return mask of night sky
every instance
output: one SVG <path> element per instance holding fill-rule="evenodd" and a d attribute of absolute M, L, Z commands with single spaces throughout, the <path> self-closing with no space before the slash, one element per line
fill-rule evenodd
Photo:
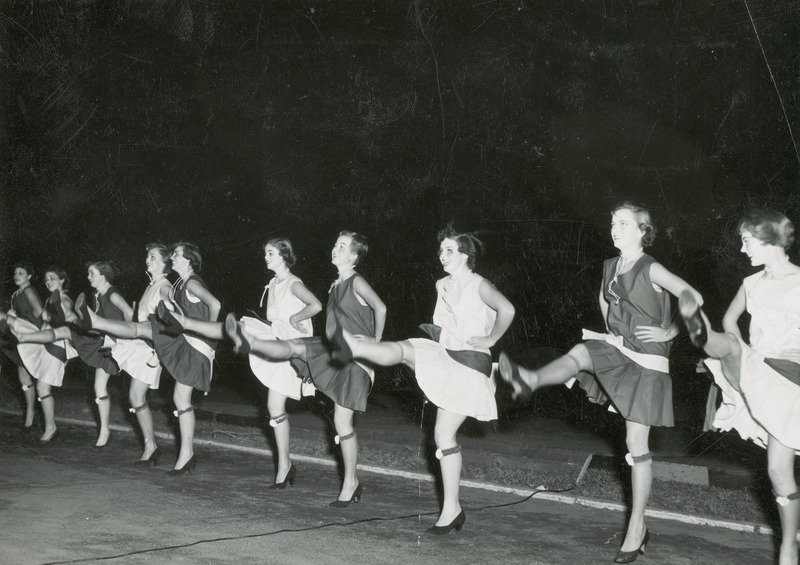
<path fill-rule="evenodd" d="M 627 198 L 651 207 L 660 233 L 650 253 L 705 294 L 711 318 L 717 320 L 750 268 L 738 251 L 735 222 L 745 208 L 769 205 L 800 221 L 798 179 L 800 2 L 764 0 L 697 1 L 399 2 L 388 1 L 254 2 L 148 0 L 102 1 L 4 1 L 0 1 L 0 122 L 2 158 L 0 217 L 5 302 L 14 288 L 10 280 L 14 260 L 30 259 L 40 271 L 53 262 L 68 268 L 75 293 L 87 289 L 85 262 L 109 258 L 120 273 L 116 282 L 130 300 L 137 300 L 147 282 L 144 270 L 146 242 L 188 240 L 201 246 L 209 288 L 223 301 L 223 312 L 254 308 L 268 279 L 260 245 L 272 236 L 290 237 L 300 258 L 295 271 L 323 299 L 335 272 L 328 255 L 340 229 L 360 231 L 370 237 L 371 253 L 361 270 L 389 306 L 386 338 L 416 337 L 416 325 L 431 319 L 438 266 L 436 232 L 448 222 L 479 233 L 488 248 L 476 267 L 516 304 L 519 318 L 497 349 L 566 348 L 578 338 L 580 327 L 603 328 L 596 300 L 603 260 L 615 254 L 608 235 L 610 207 Z"/>

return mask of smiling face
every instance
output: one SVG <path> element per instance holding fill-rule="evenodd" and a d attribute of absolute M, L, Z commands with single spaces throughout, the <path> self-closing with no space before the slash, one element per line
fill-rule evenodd
<path fill-rule="evenodd" d="M 338 267 L 354 266 L 357 260 L 357 255 L 352 248 L 352 238 L 349 236 L 339 236 L 331 252 L 332 264 Z"/>
<path fill-rule="evenodd" d="M 20 267 L 16 267 L 14 271 L 14 275 L 13 276 L 14 282 L 18 287 L 22 287 L 29 284 L 32 275 L 27 273 L 25 269 Z"/>
<path fill-rule="evenodd" d="M 612 216 L 611 229 L 611 235 L 615 247 L 621 250 L 640 248 L 642 247 L 642 240 L 644 233 L 640 228 L 637 220 L 633 212 L 628 209 L 623 208 L 614 212 Z"/>
<path fill-rule="evenodd" d="M 145 262 L 146 262 L 147 272 L 152 276 L 157 276 L 163 274 L 165 270 L 165 266 L 164 259 L 161 254 L 157 249 L 153 248 L 148 251 Z"/>
<path fill-rule="evenodd" d="M 285 265 L 284 259 L 277 248 L 269 244 L 264 247 L 264 257 L 267 268 L 274 272 L 278 269 Z"/>
<path fill-rule="evenodd" d="M 63 289 L 64 279 L 60 278 L 57 273 L 53 272 L 46 272 L 44 277 L 47 290 L 50 292 Z"/>
<path fill-rule="evenodd" d="M 173 265 L 174 270 L 179 273 L 186 273 L 191 269 L 191 265 L 188 259 L 184 255 L 184 246 L 177 246 L 172 253 L 171 257 Z"/>
<path fill-rule="evenodd" d="M 90 286 L 98 290 L 106 281 L 105 277 L 95 266 L 90 266 L 88 269 L 88 273 L 87 278 L 90 283 Z"/>
<path fill-rule="evenodd" d="M 753 266 L 760 266 L 765 264 L 774 253 L 769 249 L 773 247 L 753 236 L 751 232 L 744 230 L 741 232 L 742 244 L 741 252 L 745 253 L 749 258 Z"/>
<path fill-rule="evenodd" d="M 444 238 L 440 244 L 439 253 L 439 259 L 445 272 L 449 274 L 453 274 L 467 267 L 468 256 L 460 251 L 458 244 L 455 240 L 448 238 Z"/>

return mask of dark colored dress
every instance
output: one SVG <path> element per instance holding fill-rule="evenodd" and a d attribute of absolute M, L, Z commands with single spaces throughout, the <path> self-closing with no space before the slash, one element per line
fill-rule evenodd
<path fill-rule="evenodd" d="M 637 339 L 634 333 L 637 326 L 653 326 L 667 328 L 671 323 L 670 297 L 667 291 L 654 288 L 650 275 L 650 267 L 656 260 L 645 254 L 626 273 L 615 275 L 620 257 L 604 261 L 603 294 L 608 303 L 607 325 L 612 335 L 621 336 L 624 350 L 607 341 L 596 339 L 585 342 L 593 363 L 593 373 L 582 372 L 575 378 L 587 394 L 590 401 L 603 404 L 610 400 L 612 407 L 627 420 L 645 425 L 670 427 L 674 425 L 671 378 L 668 372 L 646 367 L 625 354 L 625 351 L 652 356 L 666 368 L 671 342 L 644 343 Z"/>
<path fill-rule="evenodd" d="M 40 329 L 42 325 L 42 317 L 34 315 L 32 306 L 25 292 L 30 286 L 24 289 L 18 290 L 12 294 L 11 307 L 15 312 L 18 320 L 25 320 L 35 327 L 35 329 L 26 327 L 25 330 L 34 331 Z M 16 366 L 25 366 L 23 361 L 19 354 L 16 345 L 4 339 L 0 341 L 0 348 Z"/>
<path fill-rule="evenodd" d="M 354 280 L 361 275 L 355 274 L 331 287 L 326 312 L 326 338 L 318 337 L 305 338 L 306 354 L 305 362 L 293 361 L 301 377 L 310 377 L 316 388 L 341 406 L 359 412 L 365 412 L 367 404 L 367 398 L 371 389 L 374 373 L 372 369 L 357 362 L 351 362 L 341 365 L 332 360 L 330 339 L 336 323 L 354 335 L 375 336 L 375 327 L 374 314 L 371 307 L 360 302 L 356 296 L 353 286 Z"/>
<path fill-rule="evenodd" d="M 183 333 L 175 337 L 160 332 L 164 327 L 154 314 L 149 316 L 152 327 L 154 348 L 162 364 L 178 383 L 206 392 L 210 390 L 216 341 L 190 332 Z M 175 286 L 173 301 L 178 310 L 190 318 L 205 321 L 211 321 L 209 308 L 204 302 L 187 290 L 188 281 L 195 280 L 207 290 L 207 286 L 199 276 L 193 273 L 187 279 L 178 281 Z"/>
<path fill-rule="evenodd" d="M 71 340 L 82 361 L 91 367 L 100 368 L 110 375 L 117 375 L 120 371 L 119 367 L 113 357 L 101 350 L 105 343 L 105 337 L 92 334 L 83 333 L 73 328 L 71 334 Z M 110 301 L 113 294 L 121 294 L 114 286 L 110 286 L 104 295 L 95 294 L 95 312 L 103 318 L 115 320 L 124 321 L 124 313 Z"/>

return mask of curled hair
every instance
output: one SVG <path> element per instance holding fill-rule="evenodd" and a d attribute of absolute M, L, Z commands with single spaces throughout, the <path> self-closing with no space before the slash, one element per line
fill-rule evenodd
<path fill-rule="evenodd" d="M 482 253 L 485 247 L 482 241 L 471 232 L 460 233 L 455 230 L 452 224 L 448 224 L 445 228 L 439 231 L 438 236 L 438 242 L 440 243 L 445 239 L 452 239 L 457 243 L 459 252 L 463 254 L 467 255 L 467 265 L 470 269 L 474 269 L 478 255 Z"/>
<path fill-rule="evenodd" d="M 146 244 L 146 252 L 149 253 L 152 249 L 158 252 L 161 258 L 164 265 L 163 272 L 165 275 L 170 273 L 172 269 L 172 263 L 170 251 L 168 247 L 164 244 L 159 242 L 154 242 Z"/>
<path fill-rule="evenodd" d="M 647 209 L 642 206 L 626 201 L 612 210 L 612 215 L 618 211 L 623 209 L 631 211 L 638 225 L 639 229 L 643 232 L 642 243 L 642 247 L 649 247 L 654 243 L 656 236 L 657 230 L 650 213 Z"/>
<path fill-rule="evenodd" d="M 65 290 L 69 289 L 70 279 L 65 269 L 59 266 L 55 265 L 50 265 L 44 272 L 46 277 L 47 273 L 54 273 L 62 282 L 62 289 Z"/>
<path fill-rule="evenodd" d="M 172 249 L 173 253 L 178 247 L 183 247 L 183 256 L 189 261 L 193 271 L 199 274 L 202 270 L 202 258 L 199 247 L 191 243 L 181 241 L 173 244 Z"/>
<path fill-rule="evenodd" d="M 275 248 L 283 259 L 287 267 L 290 268 L 296 264 L 297 259 L 290 240 L 283 238 L 274 238 L 264 243 L 264 248 L 271 246 Z"/>
<path fill-rule="evenodd" d="M 25 270 L 26 273 L 32 277 L 35 274 L 33 264 L 28 261 L 23 260 L 15 262 L 14 267 L 15 271 L 18 268 Z"/>
<path fill-rule="evenodd" d="M 109 261 L 105 260 L 99 261 L 87 264 L 87 270 L 92 267 L 96 269 L 99 273 L 105 277 L 106 281 L 110 283 L 113 281 L 115 274 L 114 270 Z"/>
<path fill-rule="evenodd" d="M 781 213 L 774 210 L 751 210 L 745 214 L 739 223 L 738 229 L 739 235 L 746 231 L 754 237 L 765 244 L 780 247 L 786 250 L 791 246 L 794 241 L 794 225 L 786 216 Z"/>
<path fill-rule="evenodd" d="M 351 251 L 356 254 L 356 259 L 355 264 L 358 265 L 366 257 L 369 248 L 368 244 L 367 237 L 359 233 L 346 230 L 341 230 L 338 237 L 346 236 L 351 238 Z"/>

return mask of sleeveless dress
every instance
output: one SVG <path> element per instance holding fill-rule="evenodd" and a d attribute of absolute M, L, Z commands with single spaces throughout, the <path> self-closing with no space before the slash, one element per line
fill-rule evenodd
<path fill-rule="evenodd" d="M 113 349 L 115 343 L 113 339 L 107 336 L 101 336 L 90 333 L 85 333 L 72 327 L 71 340 L 82 361 L 91 367 L 101 369 L 110 375 L 118 375 L 120 370 L 112 355 Z M 123 295 L 112 284 L 104 294 L 95 293 L 95 312 L 101 317 L 114 320 L 124 321 L 124 313 L 112 303 L 110 299 L 115 294 Z"/>
<path fill-rule="evenodd" d="M 326 311 L 326 337 L 303 338 L 306 348 L 306 361 L 293 360 L 302 378 L 310 377 L 316 388 L 341 406 L 359 412 L 365 411 L 374 376 L 374 370 L 361 362 L 350 362 L 343 365 L 338 364 L 331 358 L 331 346 L 329 340 L 337 323 L 354 335 L 375 336 L 375 325 L 373 311 L 368 305 L 360 303 L 352 286 L 359 274 L 355 273 L 344 281 L 336 283 L 331 287 Z"/>
<path fill-rule="evenodd" d="M 492 375 L 493 369 L 489 349 L 475 349 L 466 343 L 470 337 L 490 335 L 496 320 L 496 312 L 485 304 L 479 295 L 479 287 L 485 279 L 479 275 L 472 272 L 458 280 L 448 276 L 436 282 L 437 300 L 433 316 L 434 329 L 431 333 L 434 341 L 427 339 L 408 339 L 414 350 L 416 379 L 425 396 L 438 407 L 448 411 L 486 421 L 497 420 L 497 411 L 495 396 L 496 386 Z"/>
<path fill-rule="evenodd" d="M 604 262 L 603 295 L 608 303 L 607 326 L 611 334 L 595 334 L 583 331 L 591 340 L 584 342 L 593 362 L 593 373 L 581 372 L 575 377 L 590 401 L 601 404 L 610 401 L 611 407 L 628 420 L 645 425 L 674 427 L 672 386 L 668 365 L 670 342 L 643 343 L 633 334 L 637 326 L 653 326 L 668 328 L 671 323 L 670 297 L 668 292 L 654 288 L 650 275 L 650 267 L 657 261 L 645 253 L 634 264 L 628 272 L 616 274 L 621 257 L 609 259 Z"/>
<path fill-rule="evenodd" d="M 741 394 L 730 385 L 724 375 L 720 361 L 706 358 L 705 362 L 722 392 L 722 403 L 717 411 L 713 422 L 715 427 L 725 431 L 735 429 L 743 438 L 765 448 L 770 434 L 782 444 L 800 453 L 800 340 L 800 272 L 781 279 L 766 279 L 763 270 L 744 279 L 747 312 L 751 315 L 750 328 L 750 346 L 741 341 L 741 374 L 739 383 Z"/>
<path fill-rule="evenodd" d="M 178 383 L 206 392 L 210 390 L 216 341 L 188 332 L 186 332 L 175 337 L 162 333 L 163 326 L 153 313 L 149 317 L 152 327 L 154 348 L 162 364 Z M 195 280 L 204 288 L 208 288 L 202 278 L 193 273 L 186 279 L 180 279 L 174 286 L 173 303 L 185 316 L 204 321 L 211 321 L 209 307 L 187 289 L 189 281 Z"/>
<path fill-rule="evenodd" d="M 273 277 L 265 289 L 267 296 L 266 318 L 268 323 L 249 316 L 242 317 L 241 321 L 249 332 L 258 339 L 267 340 L 288 340 L 312 336 L 312 323 L 310 319 L 303 320 L 300 324 L 302 332 L 295 329 L 289 322 L 290 317 L 304 308 L 305 304 L 294 295 L 290 287 L 296 282 L 301 282 L 297 276 L 291 274 L 284 278 Z M 249 359 L 251 370 L 263 385 L 287 397 L 298 400 L 303 396 L 313 396 L 316 390 L 310 380 L 302 380 L 290 361 L 272 362 L 251 353 Z"/>
<path fill-rule="evenodd" d="M 45 344 L 26 343 L 18 345 L 19 354 L 30 374 L 43 383 L 58 387 L 62 386 L 66 363 L 70 359 L 76 357 L 77 353 L 68 340 L 59 340 L 53 343 Z M 66 317 L 61 302 L 64 291 L 54 290 L 43 306 L 50 316 L 50 322 L 42 325 L 43 329 L 62 326 L 66 325 Z M 35 331 L 35 326 L 27 320 L 17 321 L 16 329 L 24 331 Z"/>
<path fill-rule="evenodd" d="M 140 339 L 117 339 L 113 352 L 113 356 L 122 370 L 128 373 L 131 377 L 148 385 L 149 389 L 158 389 L 162 367 L 151 342 Z M 161 289 L 165 287 L 169 288 L 171 283 L 164 277 L 150 283 L 143 293 L 137 308 L 136 321 L 148 321 L 150 315 L 155 313 L 161 294 Z"/>
<path fill-rule="evenodd" d="M 24 289 L 18 290 L 12 294 L 11 303 L 11 308 L 16 314 L 18 322 L 15 326 L 15 330 L 22 333 L 28 333 L 39 330 L 42 326 L 42 317 L 33 315 L 33 308 L 25 292 L 24 292 L 29 286 Z M 4 340 L 0 341 L 0 348 L 15 365 L 24 367 L 25 365 L 19 354 L 17 346 Z M 24 320 L 26 324 L 19 323 Z"/>

